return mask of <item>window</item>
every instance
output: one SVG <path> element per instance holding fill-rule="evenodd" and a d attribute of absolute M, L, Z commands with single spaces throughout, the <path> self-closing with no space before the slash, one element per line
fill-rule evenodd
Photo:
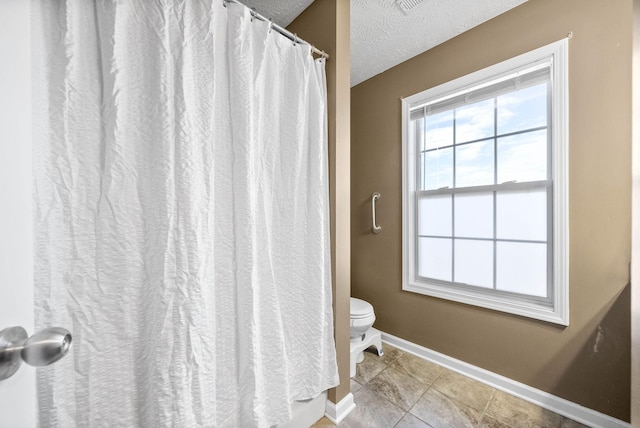
<path fill-rule="evenodd" d="M 567 70 L 566 39 L 403 99 L 403 289 L 410 291 L 562 324 L 568 326 L 568 239 Z"/>

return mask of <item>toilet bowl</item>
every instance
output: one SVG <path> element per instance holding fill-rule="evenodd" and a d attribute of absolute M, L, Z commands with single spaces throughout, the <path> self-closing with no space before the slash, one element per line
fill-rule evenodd
<path fill-rule="evenodd" d="M 380 332 L 372 327 L 375 320 L 375 314 L 372 305 L 363 300 L 351 297 L 350 303 L 350 377 L 354 377 L 356 373 L 356 364 L 364 360 L 364 350 L 374 345 L 379 356 L 383 355 Z"/>

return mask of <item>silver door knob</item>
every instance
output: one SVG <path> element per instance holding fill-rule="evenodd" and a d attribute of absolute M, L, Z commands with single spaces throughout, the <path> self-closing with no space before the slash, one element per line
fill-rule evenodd
<path fill-rule="evenodd" d="M 58 327 L 52 327 L 46 328 L 28 338 L 25 328 L 19 327 L 11 327 L 0 331 L 0 380 L 6 379 L 13 375 L 19 368 L 22 361 L 33 366 L 45 366 L 53 363 L 57 361 L 67 354 L 71 346 L 72 338 L 70 332 L 65 329 Z"/>

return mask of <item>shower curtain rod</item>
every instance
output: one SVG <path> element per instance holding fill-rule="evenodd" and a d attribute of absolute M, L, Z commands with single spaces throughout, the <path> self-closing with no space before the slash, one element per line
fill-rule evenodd
<path fill-rule="evenodd" d="M 317 48 L 310 43 L 304 40 L 299 38 L 296 34 L 292 33 L 275 23 L 273 21 L 258 13 L 255 9 L 251 9 L 251 16 L 262 21 L 269 22 L 272 28 L 289 39 L 295 43 L 305 44 L 309 45 L 312 51 L 318 55 L 326 59 L 329 59 L 329 55 L 325 52 Z M 226 8 L 226 3 L 235 3 L 247 8 L 249 7 L 237 0 L 223 0 L 223 4 Z"/>

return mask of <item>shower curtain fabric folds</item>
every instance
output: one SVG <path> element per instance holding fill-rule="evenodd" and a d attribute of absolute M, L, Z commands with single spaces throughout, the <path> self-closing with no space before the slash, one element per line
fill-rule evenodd
<path fill-rule="evenodd" d="M 42 427 L 163 427 L 268 427 L 291 419 L 291 402 L 311 398 L 338 383 L 333 332 L 329 227 L 325 60 L 313 60 L 309 46 L 297 45 L 269 28 L 269 23 L 251 19 L 249 10 L 238 4 L 199 0 L 71 0 L 63 1 L 33 0 L 33 15 L 35 288 L 37 327 L 60 325 L 71 329 L 75 345 L 67 358 L 38 373 L 39 416 Z"/>

